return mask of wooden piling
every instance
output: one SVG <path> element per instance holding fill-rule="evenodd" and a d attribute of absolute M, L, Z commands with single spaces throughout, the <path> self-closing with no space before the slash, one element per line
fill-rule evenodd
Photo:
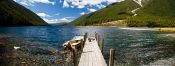
<path fill-rule="evenodd" d="M 98 35 L 95 31 L 95 39 L 97 40 L 99 39 L 97 39 Z"/>
<path fill-rule="evenodd" d="M 101 46 L 100 40 L 101 38 L 98 34 L 98 41 L 97 41 L 99 46 Z"/>
<path fill-rule="evenodd" d="M 84 44 L 83 43 L 83 39 L 81 39 L 81 45 L 80 43 L 81 52 L 83 52 Z"/>
<path fill-rule="evenodd" d="M 68 50 L 73 52 L 73 62 L 74 62 L 73 66 L 79 66 L 77 65 L 82 66 L 107 66 L 107 65 L 104 58 L 102 54 L 103 50 L 103 46 L 104 40 L 102 41 L 101 39 L 99 42 L 99 38 L 100 38 L 98 34 L 96 32 L 95 37 L 96 41 L 93 41 L 94 39 L 91 41 L 91 37 L 88 42 L 87 38 L 88 40 L 88 35 L 86 32 L 83 38 L 81 35 L 80 39 L 76 39 L 76 36 L 75 39 L 77 40 L 73 40 L 73 39 L 70 41 L 65 45 L 63 46 L 66 46 L 65 50 Z M 78 48 L 81 48 L 81 51 L 84 53 L 81 53 L 80 59 L 79 61 L 78 54 Z M 69 62 L 69 60 L 66 66 L 69 66 L 70 65 Z M 99 43 L 100 45 L 102 47 L 99 47 Z M 102 52 L 99 50 L 102 49 Z M 95 55 L 97 54 L 98 56 Z M 90 64 L 92 65 L 89 65 Z"/>
<path fill-rule="evenodd" d="M 104 42 L 104 39 L 102 39 L 101 46 L 101 51 L 103 55 Z"/>
<path fill-rule="evenodd" d="M 114 61 L 115 51 L 112 47 L 110 50 L 110 55 L 109 62 L 109 66 L 114 66 Z"/>
<path fill-rule="evenodd" d="M 100 48 L 101 51 L 103 52 L 103 47 L 104 47 L 104 39 L 101 39 L 101 37 L 98 35 L 98 33 L 95 32 L 95 37 L 98 44 Z M 101 40 L 100 39 L 101 39 Z"/>
<path fill-rule="evenodd" d="M 66 58 L 66 66 L 70 66 L 70 52 L 67 46 L 66 48 L 65 46 L 64 51 Z"/>
<path fill-rule="evenodd" d="M 74 59 L 73 63 L 74 61 L 74 66 L 78 66 L 78 51 L 76 47 L 77 46 L 74 46 L 72 47 L 73 51 L 73 61 Z"/>
<path fill-rule="evenodd" d="M 84 36 L 84 40 L 83 45 L 83 47 L 87 39 L 88 35 L 87 31 Z"/>
<path fill-rule="evenodd" d="M 99 44 L 100 42 L 99 43 L 100 39 L 100 35 L 99 37 L 98 33 L 95 32 L 95 38 L 99 46 L 101 45 Z"/>

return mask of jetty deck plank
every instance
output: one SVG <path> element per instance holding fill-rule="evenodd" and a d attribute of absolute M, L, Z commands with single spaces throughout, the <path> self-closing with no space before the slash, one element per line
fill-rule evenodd
<path fill-rule="evenodd" d="M 103 56 L 100 49 L 96 40 L 92 40 L 91 42 L 87 40 L 85 43 L 85 45 L 83 49 L 83 51 L 80 58 L 79 65 L 77 66 L 107 66 L 107 65 Z"/>

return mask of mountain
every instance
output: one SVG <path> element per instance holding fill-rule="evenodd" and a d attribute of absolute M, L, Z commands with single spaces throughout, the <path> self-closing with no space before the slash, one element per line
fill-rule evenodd
<path fill-rule="evenodd" d="M 101 24 L 107 22 L 116 22 L 118 20 L 123 20 L 123 24 L 127 24 L 127 26 L 132 27 L 175 27 L 175 7 L 175 0 L 126 0 L 121 2 L 112 4 L 108 6 L 107 7 L 95 12 L 88 14 L 84 15 L 73 21 L 69 24 L 76 25 L 88 25 Z M 136 1 L 140 1 L 141 2 L 136 2 Z"/>
<path fill-rule="evenodd" d="M 41 25 L 48 25 L 47 23 L 34 13 L 28 9 L 23 6 L 19 4 L 18 4 L 12 0 L 0 0 L 0 26 L 26 26 Z"/>
<path fill-rule="evenodd" d="M 59 22 L 61 23 L 57 23 L 49 24 L 52 26 L 65 26 L 69 23 L 65 22 Z"/>
<path fill-rule="evenodd" d="M 123 1 L 119 3 L 115 3 L 111 4 L 105 8 L 102 9 L 92 13 L 88 14 L 86 14 L 78 18 L 70 23 L 72 25 L 89 25 L 103 23 L 116 20 L 120 20 L 125 19 L 129 16 L 130 16 L 134 15 L 130 12 L 133 10 L 141 6 L 139 6 L 139 5 L 132 0 L 126 0 L 124 1 Z"/>
<path fill-rule="evenodd" d="M 135 27 L 140 27 L 144 26 L 151 27 L 175 27 L 175 7 L 174 9 L 175 5 L 175 0 L 142 0 L 144 5 L 144 6 L 140 8 L 137 12 L 138 15 L 134 17 L 128 18 L 127 20 L 128 26 Z"/>

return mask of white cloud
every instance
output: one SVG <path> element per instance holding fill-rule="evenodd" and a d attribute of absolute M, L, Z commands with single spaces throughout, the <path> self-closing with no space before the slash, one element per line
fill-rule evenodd
<path fill-rule="evenodd" d="M 111 3 L 123 1 L 124 0 L 107 0 L 108 3 Z"/>
<path fill-rule="evenodd" d="M 56 2 L 52 2 L 48 0 L 28 0 L 29 2 L 34 3 L 40 2 L 41 3 L 51 4 L 54 5 L 55 3 Z"/>
<path fill-rule="evenodd" d="M 57 14 L 53 14 L 56 15 L 60 15 L 60 13 L 55 13 Z"/>
<path fill-rule="evenodd" d="M 59 19 L 61 22 L 71 22 L 72 21 L 74 17 L 66 17 Z"/>
<path fill-rule="evenodd" d="M 18 1 L 16 0 L 12 0 L 16 2 Z"/>
<path fill-rule="evenodd" d="M 102 5 L 97 5 L 98 8 L 105 8 L 107 6 L 100 4 Z"/>
<path fill-rule="evenodd" d="M 51 16 L 45 13 L 37 13 L 38 16 L 43 17 L 51 17 Z"/>
<path fill-rule="evenodd" d="M 28 1 L 22 1 L 18 3 L 21 3 L 19 4 L 26 5 L 30 5 L 26 2 Z"/>
<path fill-rule="evenodd" d="M 84 12 L 79 13 L 82 15 L 83 15 L 87 14 Z"/>
<path fill-rule="evenodd" d="M 80 5 L 76 8 L 81 8 L 79 9 L 86 7 L 84 5 Z"/>
<path fill-rule="evenodd" d="M 59 3 L 62 3 L 62 0 L 60 0 Z"/>
<path fill-rule="evenodd" d="M 48 19 L 44 18 L 44 22 L 45 21 L 48 23 L 59 23 L 59 20 L 57 19 Z"/>
<path fill-rule="evenodd" d="M 76 6 L 71 6 L 69 7 L 74 8 Z"/>
<path fill-rule="evenodd" d="M 44 18 L 42 19 L 48 23 L 57 23 L 66 22 L 70 22 L 75 18 L 73 17 L 65 17 L 61 18 L 54 19 L 50 18 L 52 19 Z"/>
<path fill-rule="evenodd" d="M 84 8 L 86 6 L 91 6 L 89 7 L 93 6 L 96 6 L 100 8 L 102 8 L 106 6 L 102 5 L 104 2 L 111 3 L 125 1 L 123 0 L 64 0 L 63 7 L 67 6 L 66 7 L 74 6 L 78 8 Z"/>
<path fill-rule="evenodd" d="M 32 4 L 35 3 L 41 3 L 50 4 L 54 5 L 56 3 L 48 0 L 15 0 L 13 1 L 18 2 L 23 5 L 27 5 L 27 6 Z"/>
<path fill-rule="evenodd" d="M 66 18 L 62 18 L 59 20 L 68 22 L 70 21 Z"/>
<path fill-rule="evenodd" d="M 69 5 L 67 1 L 65 0 L 64 0 L 63 4 L 63 8 L 69 7 Z"/>
<path fill-rule="evenodd" d="M 89 12 L 94 12 L 98 10 L 94 9 L 89 9 L 88 8 Z"/>

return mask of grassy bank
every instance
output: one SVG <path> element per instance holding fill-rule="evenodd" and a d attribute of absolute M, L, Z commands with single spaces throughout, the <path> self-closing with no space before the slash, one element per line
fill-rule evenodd
<path fill-rule="evenodd" d="M 159 31 L 164 32 L 175 32 L 175 28 L 159 28 L 158 27 Z"/>
<path fill-rule="evenodd" d="M 105 22 L 107 23 L 94 24 L 91 26 L 112 26 L 123 27 L 127 27 L 127 25 L 124 21 L 126 20 L 117 20 L 118 21 Z"/>

